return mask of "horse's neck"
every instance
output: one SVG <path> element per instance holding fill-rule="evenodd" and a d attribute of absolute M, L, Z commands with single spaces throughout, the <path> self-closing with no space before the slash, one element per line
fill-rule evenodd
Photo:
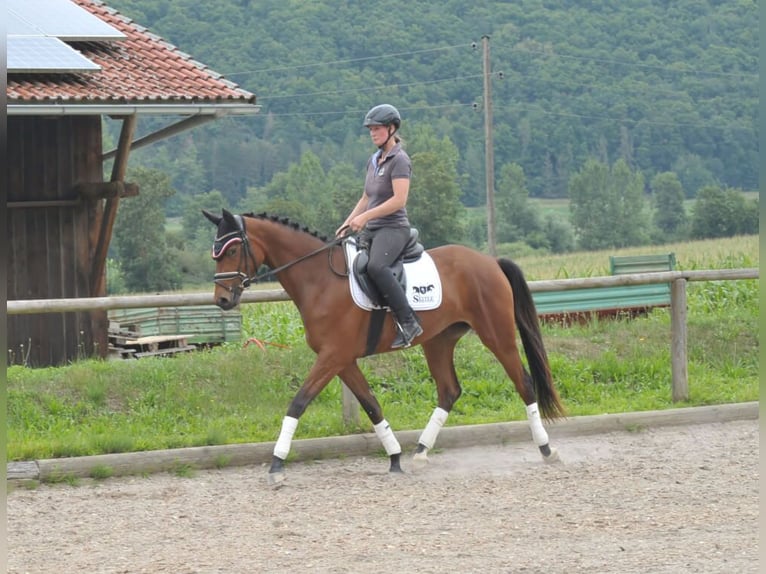
<path fill-rule="evenodd" d="M 301 237 L 301 232 L 295 231 L 285 228 L 278 233 L 268 234 L 270 240 L 264 247 L 267 253 L 266 264 L 273 270 L 287 265 L 285 269 L 276 274 L 276 278 L 291 298 L 298 306 L 315 291 L 322 288 L 320 279 L 327 270 L 327 253 L 321 252 L 302 260 L 301 258 L 322 247 L 322 243 L 317 241 L 311 241 L 309 236 Z"/>

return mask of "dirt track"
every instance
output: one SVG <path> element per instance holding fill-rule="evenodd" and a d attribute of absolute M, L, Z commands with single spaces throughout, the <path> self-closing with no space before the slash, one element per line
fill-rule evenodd
<path fill-rule="evenodd" d="M 386 459 L 366 458 L 290 464 L 287 484 L 276 491 L 266 486 L 266 468 L 238 468 L 199 472 L 191 479 L 164 474 L 141 478 L 115 478 L 96 484 L 41 486 L 35 490 L 14 489 L 7 498 L 9 573 L 202 573 L 318 572 L 327 573 L 507 573 L 758 573 L 758 421 L 750 420 L 583 437 L 563 437 L 556 441 L 564 464 L 544 466 L 532 443 L 450 450 L 432 455 L 429 466 L 415 470 L 408 456 L 403 476 L 388 475 Z"/>

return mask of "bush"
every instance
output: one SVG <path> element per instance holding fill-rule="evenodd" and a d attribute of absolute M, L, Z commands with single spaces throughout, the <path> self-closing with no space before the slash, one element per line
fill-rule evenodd
<path fill-rule="evenodd" d="M 748 201 L 740 190 L 709 186 L 700 190 L 693 209 L 691 236 L 696 239 L 716 238 L 758 233 L 758 206 L 757 201 Z"/>

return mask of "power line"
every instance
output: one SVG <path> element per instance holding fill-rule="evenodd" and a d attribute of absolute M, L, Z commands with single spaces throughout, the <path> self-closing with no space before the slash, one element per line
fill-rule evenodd
<path fill-rule="evenodd" d="M 383 89 L 398 88 L 457 81 L 460 80 L 473 79 L 482 77 L 482 74 L 474 74 L 476 75 L 463 76 L 416 82 L 396 84 L 387 84 L 376 86 L 361 88 L 356 88 L 344 90 L 338 90 L 324 91 L 296 94 L 290 94 L 258 97 L 258 100 L 268 100 L 305 97 L 321 95 L 334 95 L 346 93 L 373 91 Z"/>
<path fill-rule="evenodd" d="M 645 64 L 591 57 L 570 55 L 518 47 L 505 48 L 510 51 L 523 52 L 556 58 L 592 61 L 601 63 L 614 64 L 630 67 L 642 68 L 669 71 L 676 73 L 702 74 L 732 77 L 744 77 L 752 79 L 758 79 L 759 74 L 741 73 L 715 72 L 717 71 L 694 69 L 690 68 L 686 69 L 680 69 L 672 67 Z"/>
<path fill-rule="evenodd" d="M 499 106 L 495 104 L 495 108 L 511 109 L 519 111 L 538 112 L 544 115 L 566 117 L 593 120 L 603 120 L 619 124 L 629 123 L 634 124 L 645 124 L 669 127 L 724 130 L 728 129 L 734 131 L 754 134 L 756 129 L 736 126 L 719 126 L 711 124 L 702 124 L 671 122 L 646 119 L 618 118 L 614 117 L 589 114 L 579 114 L 572 112 L 558 112 L 547 110 L 538 105 L 534 107 L 522 104 L 507 104 Z M 356 110 L 295 112 L 275 113 L 269 112 L 252 117 L 255 119 L 269 117 L 278 117 L 337 116 L 365 114 L 367 110 Z M 451 109 L 470 107 L 475 111 L 480 110 L 481 106 L 477 102 L 457 103 L 400 107 L 399 110 L 404 112 L 413 111 L 427 111 L 441 109 Z"/>
<path fill-rule="evenodd" d="M 326 111 L 324 112 L 313 111 L 309 112 L 296 112 L 274 113 L 269 112 L 252 116 L 254 119 L 267 117 L 294 117 L 317 116 L 339 116 L 353 114 L 355 115 L 367 113 L 368 109 L 361 110 Z M 446 109 L 451 108 L 470 107 L 477 110 L 479 105 L 473 102 L 467 103 L 454 103 L 423 106 L 398 107 L 400 112 L 419 110 Z"/>
<path fill-rule="evenodd" d="M 684 69 L 599 58 L 554 53 L 526 48 L 506 47 L 507 50 L 554 58 L 569 59 L 619 65 L 627 67 L 659 70 L 700 75 L 705 74 L 719 76 L 753 78 L 758 76 L 745 73 L 728 73 L 688 68 Z M 338 90 L 328 90 L 296 94 L 285 94 L 259 97 L 262 101 L 365 92 L 383 89 L 402 88 L 480 78 L 483 74 L 472 75 L 379 86 Z M 441 51 L 464 47 L 476 47 L 475 43 L 457 45 L 357 58 L 344 59 L 326 62 L 269 68 L 226 74 L 226 76 L 310 68 L 366 61 Z M 644 119 L 617 118 L 606 116 L 548 111 L 537 106 L 537 111 L 545 115 L 601 120 L 620 123 L 642 123 L 661 126 L 706 129 L 730 129 L 743 132 L 752 133 L 756 130 L 742 127 L 725 127 L 708 124 L 679 123 Z M 269 117 L 340 116 L 348 114 L 364 113 L 364 110 L 347 110 L 343 111 L 269 113 Z M 602 85 L 591 83 L 580 83 L 536 77 L 538 81 L 564 85 L 572 87 L 585 87 L 589 89 L 614 91 L 621 89 L 613 85 Z M 470 106 L 476 109 L 478 104 L 472 102 L 466 103 L 420 106 L 400 109 L 405 110 L 429 110 Z M 688 92 L 682 92 L 647 86 L 642 86 L 639 90 L 674 96 L 685 95 L 691 97 Z M 509 104 L 503 107 L 534 111 L 522 104 Z M 636 91 L 635 85 L 623 88 Z M 692 104 L 699 104 L 692 99 Z"/>
<path fill-rule="evenodd" d="M 356 58 L 344 59 L 326 62 L 319 62 L 310 64 L 306 64 L 268 68 L 237 72 L 222 74 L 226 77 L 249 74 L 292 70 L 357 62 L 399 57 L 440 51 L 444 51 L 464 47 L 475 47 L 475 43 L 469 43 L 442 47 L 425 49 L 403 52 Z"/>
<path fill-rule="evenodd" d="M 705 129 L 712 129 L 740 131 L 750 133 L 755 133 L 755 129 L 735 126 L 719 126 L 708 124 L 698 124 L 656 121 L 643 118 L 637 120 L 629 118 L 617 118 L 606 116 L 579 114 L 568 112 L 557 112 L 549 111 L 537 106 L 538 110 L 530 110 L 527 106 L 521 105 L 508 104 L 502 107 L 509 108 L 522 109 L 522 111 L 538 111 L 546 115 L 560 116 L 587 119 L 607 120 L 617 123 L 622 123 L 629 122 L 635 124 L 641 123 L 671 127 L 683 127 Z"/>

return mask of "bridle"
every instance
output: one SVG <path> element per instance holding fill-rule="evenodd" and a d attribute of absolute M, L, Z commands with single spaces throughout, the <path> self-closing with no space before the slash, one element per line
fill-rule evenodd
<path fill-rule="evenodd" d="M 238 214 L 234 216 L 238 229 L 215 238 L 211 255 L 214 260 L 220 260 L 231 247 L 238 244 L 242 244 L 240 263 L 236 271 L 215 273 L 213 282 L 232 294 L 237 290 L 241 291 L 249 286 L 253 281 L 257 279 L 257 275 L 250 275 L 250 262 L 253 262 L 253 272 L 257 271 L 258 265 L 255 256 L 251 249 L 242 217 Z M 240 281 L 236 287 L 227 283 L 238 277 Z M 245 272 L 241 272 L 244 263 Z"/>
<path fill-rule="evenodd" d="M 238 229 L 216 237 L 212 251 L 213 260 L 220 260 L 225 254 L 228 249 L 234 245 L 242 244 L 240 263 L 236 271 L 214 273 L 214 283 L 230 293 L 241 292 L 252 284 L 270 275 L 274 275 L 300 262 L 310 258 L 341 243 L 346 237 L 336 237 L 322 246 L 277 268 L 267 270 L 259 274 L 255 273 L 259 265 L 250 245 L 242 216 L 234 215 Z M 342 276 L 347 276 L 347 272 L 341 273 L 335 270 L 332 265 L 332 252 L 329 253 L 330 266 L 333 272 Z M 235 279 L 239 279 L 239 285 L 230 285 L 229 282 Z M 250 271 L 251 261 L 253 265 L 253 275 Z M 240 269 L 244 266 L 244 272 Z"/>

